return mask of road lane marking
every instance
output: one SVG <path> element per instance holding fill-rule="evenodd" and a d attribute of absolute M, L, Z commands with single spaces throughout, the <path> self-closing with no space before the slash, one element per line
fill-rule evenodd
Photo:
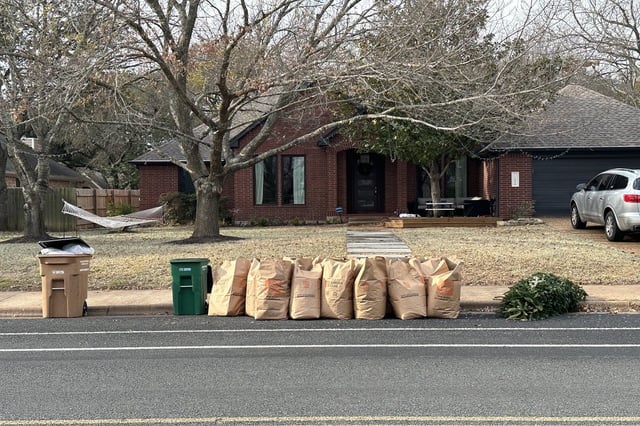
<path fill-rule="evenodd" d="M 0 426 L 79 425 L 150 424 L 191 424 L 195 423 L 214 424 L 296 424 L 300 425 L 317 424 L 341 424 L 346 425 L 365 424 L 419 424 L 423 425 L 448 423 L 457 425 L 462 424 L 510 424 L 531 425 L 547 423 L 564 424 L 618 424 L 623 423 L 636 424 L 640 423 L 640 417 L 606 417 L 562 416 L 556 417 L 544 416 L 383 416 L 283 416 L 279 417 L 193 417 L 171 418 L 129 418 L 107 419 L 51 419 L 0 420 Z"/>
<path fill-rule="evenodd" d="M 198 330 L 132 330 L 110 331 L 77 331 L 27 332 L 0 332 L 0 336 L 35 336 L 58 335 L 79 335 L 148 334 L 221 334 L 228 333 L 232 334 L 241 333 L 294 333 L 317 332 L 357 332 L 386 331 L 393 332 L 408 331 L 412 332 L 417 331 L 442 332 L 479 331 L 512 331 L 516 332 L 525 331 L 618 331 L 640 331 L 640 327 L 604 327 L 600 328 L 594 327 L 540 327 L 536 328 L 532 327 L 523 328 L 505 327 L 492 327 L 488 328 L 474 327 L 431 328 L 409 327 L 388 328 L 380 327 L 372 327 L 370 328 L 300 328 L 266 329 Z"/>
<path fill-rule="evenodd" d="M 0 353 L 49 352 L 95 352 L 118 351 L 161 351 L 190 350 L 236 350 L 241 349 L 245 350 L 252 349 L 358 349 L 363 348 L 372 349 L 405 348 L 493 348 L 516 349 L 533 349 L 541 348 L 552 349 L 556 348 L 561 349 L 583 348 L 588 349 L 597 349 L 601 348 L 612 349 L 640 348 L 640 344 L 293 344 L 271 345 L 202 345 L 180 346 L 134 346 L 112 347 L 69 347 L 47 348 L 0 348 Z"/>

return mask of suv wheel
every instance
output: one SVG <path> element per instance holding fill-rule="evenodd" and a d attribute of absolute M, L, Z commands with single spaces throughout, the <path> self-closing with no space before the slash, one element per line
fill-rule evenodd
<path fill-rule="evenodd" d="M 606 236 L 609 241 L 621 241 L 623 237 L 623 233 L 619 230 L 616 219 L 612 211 L 608 211 L 605 216 L 605 232 Z"/>
<path fill-rule="evenodd" d="M 574 229 L 584 229 L 586 226 L 586 222 L 582 221 L 580 218 L 578 210 L 576 205 L 572 203 L 571 210 L 571 224 Z"/>

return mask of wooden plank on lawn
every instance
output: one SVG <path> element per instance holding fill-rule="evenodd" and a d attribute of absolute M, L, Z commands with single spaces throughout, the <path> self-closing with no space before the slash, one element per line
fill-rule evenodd
<path fill-rule="evenodd" d="M 479 227 L 496 226 L 500 218 L 490 217 L 447 217 L 425 218 L 422 217 L 418 218 L 393 218 L 388 220 L 385 224 L 386 227 L 391 228 L 410 228 L 433 227 Z"/>

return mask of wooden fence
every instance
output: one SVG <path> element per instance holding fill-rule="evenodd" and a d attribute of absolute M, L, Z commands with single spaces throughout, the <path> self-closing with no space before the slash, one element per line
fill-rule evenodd
<path fill-rule="evenodd" d="M 140 197 L 139 190 L 91 189 L 69 188 L 57 188 L 48 190 L 45 206 L 45 230 L 52 232 L 69 232 L 81 228 L 88 228 L 97 226 L 89 222 L 70 215 L 62 214 L 63 199 L 68 202 L 99 216 L 107 216 L 108 207 L 124 204 L 130 206 L 135 210 L 139 209 Z M 21 188 L 9 188 L 7 205 L 8 215 L 8 231 L 20 231 L 24 230 L 23 194 Z"/>

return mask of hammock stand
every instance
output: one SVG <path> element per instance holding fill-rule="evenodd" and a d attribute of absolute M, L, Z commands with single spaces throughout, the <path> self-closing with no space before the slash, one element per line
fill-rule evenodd
<path fill-rule="evenodd" d="M 113 228 L 111 229 L 121 228 L 124 230 L 129 227 L 160 222 L 162 222 L 163 206 L 161 206 L 124 215 L 107 217 L 98 216 L 81 208 L 62 200 L 64 204 L 62 210 L 63 214 L 71 215 L 82 219 L 106 228 Z"/>

